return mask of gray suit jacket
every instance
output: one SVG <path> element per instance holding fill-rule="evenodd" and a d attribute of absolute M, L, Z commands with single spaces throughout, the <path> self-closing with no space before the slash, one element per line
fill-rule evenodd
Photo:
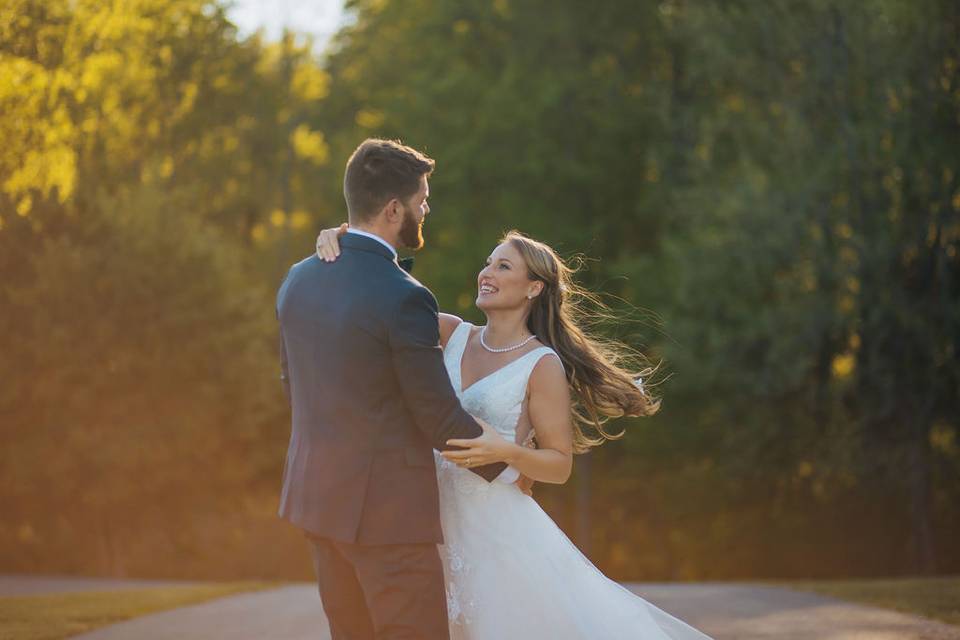
<path fill-rule="evenodd" d="M 446 373 L 440 348 L 436 300 L 429 290 L 400 268 L 390 251 L 373 239 L 351 234 L 341 237 L 342 256 L 330 264 L 313 255 L 292 266 L 278 292 L 277 311 L 280 326 L 282 374 L 292 409 L 292 431 L 283 476 L 279 515 L 312 534 L 345 542 L 370 544 L 442 543 L 433 449 L 448 450 L 446 439 L 477 437 L 483 430 L 462 408 Z M 472 469 L 490 482 L 506 465 L 501 463 Z"/>

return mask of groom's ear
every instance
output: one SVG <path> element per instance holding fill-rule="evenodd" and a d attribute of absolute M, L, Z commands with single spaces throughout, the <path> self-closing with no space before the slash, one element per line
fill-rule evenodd
<path fill-rule="evenodd" d="M 402 219 L 403 210 L 400 202 L 397 198 L 393 198 L 385 205 L 382 212 L 385 216 L 385 219 L 390 223 L 396 223 Z"/>

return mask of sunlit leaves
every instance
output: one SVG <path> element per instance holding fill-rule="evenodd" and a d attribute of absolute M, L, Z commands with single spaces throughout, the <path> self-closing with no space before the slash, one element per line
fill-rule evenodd
<path fill-rule="evenodd" d="M 843 378 L 850 376 L 853 371 L 855 364 L 855 360 L 853 354 L 839 354 L 833 358 L 831 365 L 834 377 Z"/>
<path fill-rule="evenodd" d="M 371 130 L 375 130 L 382 126 L 385 118 L 383 111 L 372 109 L 362 109 L 355 115 L 355 121 L 358 126 L 364 129 Z"/>
<path fill-rule="evenodd" d="M 329 91 L 330 76 L 318 65 L 305 62 L 295 69 L 291 83 L 291 89 L 298 100 L 309 102 L 325 98 Z"/>
<path fill-rule="evenodd" d="M 27 497 L 38 486 L 56 487 L 42 499 L 46 509 L 56 502 L 60 520 L 74 506 L 101 519 L 95 531 L 74 532 L 78 558 L 104 541 L 96 535 L 124 537 L 143 523 L 126 512 L 133 499 L 151 502 L 151 515 L 184 513 L 211 497 L 198 485 L 244 485 L 278 459 L 285 435 L 274 424 L 265 439 L 257 429 L 284 409 L 274 379 L 271 299 L 276 280 L 271 270 L 285 268 L 275 249 L 294 232 L 307 237 L 316 226 L 318 173 L 327 163 L 326 140 L 313 115 L 328 93 L 328 77 L 303 43 L 289 49 L 266 46 L 256 38 L 240 42 L 219 5 L 205 0 L 139 0 L 106 3 L 89 0 L 10 0 L 0 3 L 0 313 L 1 428 L 5 444 L 0 479 Z M 33 498 L 12 503 L 9 490 L 2 496 L 8 517 L 32 523 L 38 539 L 49 545 L 63 524 L 32 511 Z M 189 461 L 202 451 L 215 452 L 221 464 L 199 482 Z M 42 468 L 14 462 L 50 445 L 57 442 Z M 247 443 L 259 439 L 256 455 L 238 453 Z M 129 473 L 148 470 L 149 478 L 131 482 Z M 270 223 L 272 211 L 281 211 L 280 225 Z"/>
<path fill-rule="evenodd" d="M 326 163 L 328 159 L 329 150 L 322 132 L 317 131 L 313 131 L 306 125 L 300 125 L 295 129 L 291 135 L 291 143 L 297 156 L 318 165 L 322 165 Z"/>
<path fill-rule="evenodd" d="M 28 215 L 33 203 L 31 192 L 36 191 L 46 198 L 55 195 L 62 202 L 72 194 L 76 178 L 76 164 L 75 143 L 77 133 L 64 97 L 73 88 L 69 78 L 57 70 L 50 71 L 34 61 L 5 55 L 0 57 L 0 134 L 4 142 L 0 151 L 0 189 L 15 202 L 17 213 L 22 216 Z"/>

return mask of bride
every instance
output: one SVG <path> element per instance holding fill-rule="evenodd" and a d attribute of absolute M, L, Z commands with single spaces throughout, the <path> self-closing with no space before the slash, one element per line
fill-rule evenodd
<path fill-rule="evenodd" d="M 615 437 L 601 426 L 606 417 L 654 415 L 660 404 L 644 388 L 638 375 L 650 375 L 650 368 L 634 375 L 618 364 L 618 348 L 588 335 L 580 326 L 582 310 L 577 303 L 591 295 L 573 284 L 572 271 L 549 246 L 513 231 L 503 237 L 478 275 L 477 306 L 487 318 L 482 328 L 451 315 L 440 313 L 440 332 L 445 364 L 452 384 L 465 410 L 490 424 L 477 439 L 447 441 L 464 449 L 435 453 L 444 544 L 439 547 L 446 581 L 450 635 L 453 640 L 549 639 L 554 640 L 710 640 L 700 632 L 607 578 L 584 556 L 519 484 L 488 483 L 466 468 L 505 461 L 530 481 L 562 484 L 570 477 L 573 455 Z M 330 260 L 339 253 L 338 238 L 346 226 L 322 231 L 317 242 L 319 256 Z M 599 434 L 588 436 L 585 427 Z"/>

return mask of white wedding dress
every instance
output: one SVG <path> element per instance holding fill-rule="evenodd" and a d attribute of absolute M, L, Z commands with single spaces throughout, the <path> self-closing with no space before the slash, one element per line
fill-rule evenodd
<path fill-rule="evenodd" d="M 440 511 L 445 543 L 439 547 L 447 586 L 451 640 L 710 640 L 708 636 L 658 608 L 606 577 L 580 552 L 534 500 L 513 484 L 488 482 L 435 453 L 440 493 Z M 530 374 L 539 359 L 553 352 L 549 347 L 536 348 L 462 390 L 461 361 L 472 325 L 463 321 L 450 336 L 443 355 L 452 384 L 467 412 L 492 424 L 503 437 L 513 441 Z"/>

